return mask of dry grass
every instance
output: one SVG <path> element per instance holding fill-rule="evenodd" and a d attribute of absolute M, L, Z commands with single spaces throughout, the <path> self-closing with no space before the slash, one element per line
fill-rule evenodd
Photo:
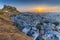
<path fill-rule="evenodd" d="M 0 40 L 33 40 L 29 38 L 21 35 L 22 34 L 16 33 L 0 33 Z"/>
<path fill-rule="evenodd" d="M 31 38 L 25 35 L 19 31 L 16 27 L 12 25 L 12 22 L 7 19 L 9 18 L 1 17 L 0 18 L 0 40 L 33 40 Z"/>

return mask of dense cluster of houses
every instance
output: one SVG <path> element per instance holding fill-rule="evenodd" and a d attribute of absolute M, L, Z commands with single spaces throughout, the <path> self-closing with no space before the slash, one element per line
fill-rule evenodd
<path fill-rule="evenodd" d="M 17 15 L 11 15 L 10 17 L 12 21 L 14 24 L 14 26 L 15 24 L 17 28 L 25 34 L 32 38 L 34 39 L 32 40 L 60 40 L 60 18 L 59 20 L 60 16 L 58 15 L 45 15 L 35 14 L 31 14 L 27 13 L 29 14 L 21 13 Z"/>

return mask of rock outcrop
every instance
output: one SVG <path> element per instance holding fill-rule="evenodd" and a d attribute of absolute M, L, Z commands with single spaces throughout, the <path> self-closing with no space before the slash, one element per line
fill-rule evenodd
<path fill-rule="evenodd" d="M 20 12 L 18 11 L 17 11 L 15 7 L 7 6 L 5 5 L 3 9 L 2 8 L 3 13 L 4 14 L 0 15 L 0 40 L 33 40 L 31 38 L 25 35 L 16 28 L 16 26 L 14 26 L 12 22 L 9 18 L 10 15 L 16 14 Z M 1 11 L 1 13 L 2 13 L 2 12 Z M 12 14 L 12 13 L 13 13 L 14 14 Z M 9 15 L 8 16 L 8 14 L 9 14 Z"/>
<path fill-rule="evenodd" d="M 7 5 L 9 6 L 5 5 L 4 6 L 2 10 L 6 13 L 8 13 L 8 15 L 19 14 L 19 11 L 14 7 Z"/>

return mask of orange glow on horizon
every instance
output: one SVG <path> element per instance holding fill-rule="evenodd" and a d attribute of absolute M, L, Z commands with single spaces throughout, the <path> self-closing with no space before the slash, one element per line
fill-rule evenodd
<path fill-rule="evenodd" d="M 41 8 L 37 8 L 33 11 L 38 12 L 51 12 L 60 11 L 60 7 L 44 7 L 46 8 L 43 7 Z"/>
<path fill-rule="evenodd" d="M 54 12 L 59 11 L 60 13 L 60 6 L 43 6 L 41 7 L 33 7 L 22 9 L 22 11 L 29 12 Z"/>

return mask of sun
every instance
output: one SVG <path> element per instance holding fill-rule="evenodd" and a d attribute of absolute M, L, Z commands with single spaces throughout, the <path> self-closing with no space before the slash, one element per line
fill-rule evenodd
<path fill-rule="evenodd" d="M 39 12 L 46 12 L 47 10 L 47 8 L 38 8 L 34 11 Z"/>
<path fill-rule="evenodd" d="M 45 9 L 43 8 L 39 8 L 38 7 L 37 12 L 45 12 Z"/>

